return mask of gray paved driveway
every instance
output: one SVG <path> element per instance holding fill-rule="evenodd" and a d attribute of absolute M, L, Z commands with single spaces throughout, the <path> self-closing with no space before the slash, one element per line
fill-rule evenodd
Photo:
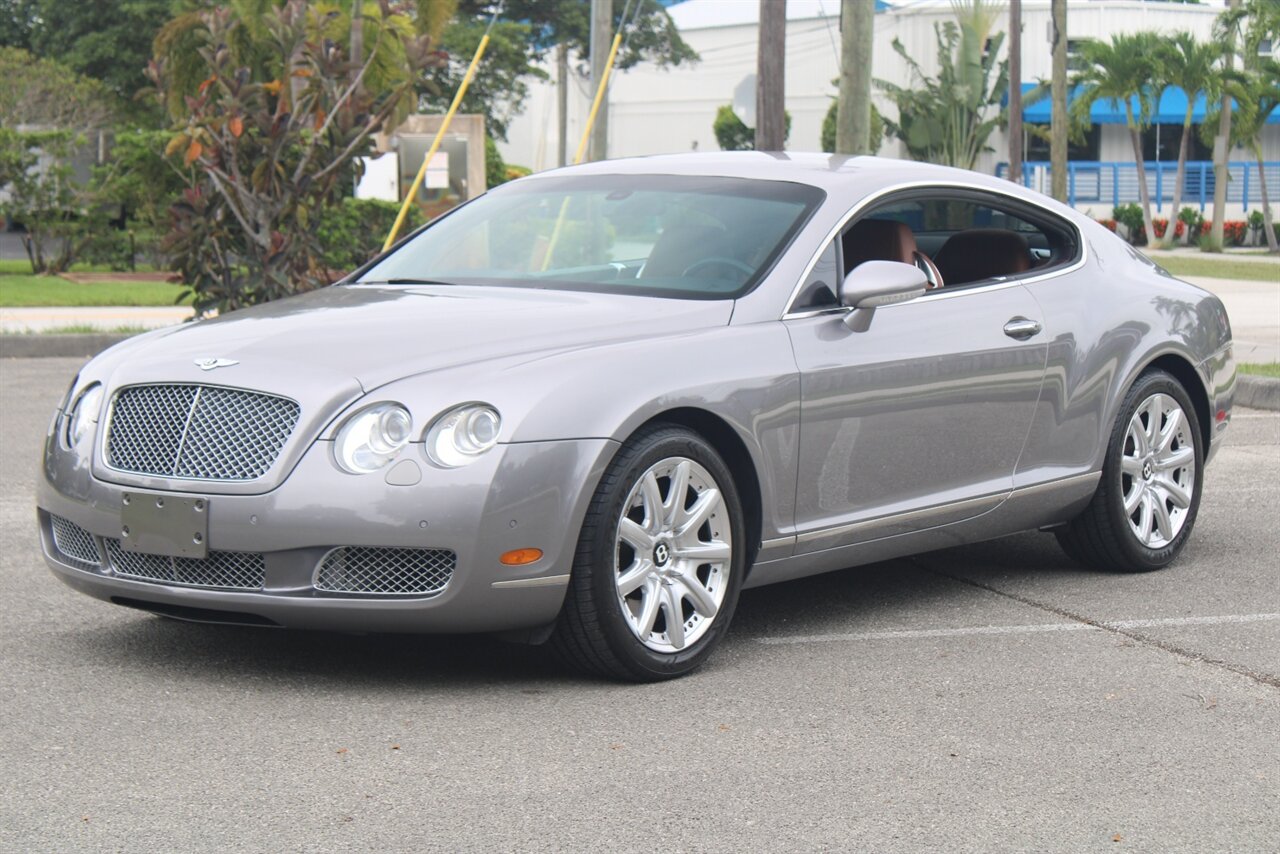
<path fill-rule="evenodd" d="M 1275 851 L 1280 837 L 1280 414 L 1240 412 L 1229 443 L 1208 473 L 1205 502 L 1192 544 L 1181 563 L 1161 574 L 1117 578 L 1069 565 L 1046 535 L 1031 535 L 833 574 L 744 594 L 734 630 L 710 668 L 677 683 L 635 687 L 581 681 L 558 672 L 539 652 L 482 639 L 351 637 L 184 625 L 113 607 L 72 594 L 47 574 L 36 551 L 32 498 L 37 449 L 47 418 L 77 363 L 66 360 L 0 360 L 0 699 L 0 851 L 373 850 L 920 850 Z"/>

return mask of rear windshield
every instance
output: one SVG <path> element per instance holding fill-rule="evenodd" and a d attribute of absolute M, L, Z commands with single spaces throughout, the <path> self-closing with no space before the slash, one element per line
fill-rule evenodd
<path fill-rule="evenodd" d="M 361 274 L 356 284 L 434 282 L 449 284 L 537 287 L 697 299 L 730 299 L 748 292 L 764 276 L 825 195 L 817 188 L 786 182 L 710 177 L 613 175 L 523 179 L 502 186 L 432 224 Z"/>

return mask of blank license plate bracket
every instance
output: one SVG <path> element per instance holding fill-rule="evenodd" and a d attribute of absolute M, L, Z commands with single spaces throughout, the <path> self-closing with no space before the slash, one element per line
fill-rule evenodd
<path fill-rule="evenodd" d="M 208 532 L 209 500 L 205 497 L 150 493 L 124 492 L 121 498 L 121 546 L 125 551 L 175 557 L 204 558 L 208 552 Z"/>

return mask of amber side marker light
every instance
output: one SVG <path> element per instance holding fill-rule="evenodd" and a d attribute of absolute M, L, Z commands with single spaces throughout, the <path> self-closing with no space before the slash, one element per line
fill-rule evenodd
<path fill-rule="evenodd" d="M 542 550 L 535 548 L 523 548 L 506 552 L 500 556 L 500 562 L 505 565 L 512 566 L 521 566 L 531 564 L 541 559 L 543 555 Z"/>

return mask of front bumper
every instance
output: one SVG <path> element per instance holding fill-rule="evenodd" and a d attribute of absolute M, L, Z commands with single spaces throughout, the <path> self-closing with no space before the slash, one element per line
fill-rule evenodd
<path fill-rule="evenodd" d="M 432 467 L 414 444 L 401 455 L 417 467 L 422 479 L 410 485 L 393 485 L 384 472 L 359 476 L 345 474 L 332 465 L 328 442 L 315 442 L 280 486 L 261 495 L 220 494 L 213 483 L 207 497 L 209 550 L 263 555 L 263 588 L 247 591 L 139 580 L 121 575 L 108 558 L 105 539 L 121 537 L 121 495 L 153 492 L 100 479 L 54 442 L 48 448 L 37 491 L 38 521 L 45 560 L 60 581 L 97 598 L 195 620 L 329 630 L 426 633 L 508 631 L 550 625 L 561 607 L 586 506 L 617 444 L 603 438 L 501 445 L 469 466 L 448 471 Z M 315 588 L 315 573 L 325 553 L 343 547 L 450 550 L 456 554 L 456 568 L 444 589 L 430 596 L 332 593 Z M 97 566 L 68 557 L 55 543 L 50 520 L 56 515 L 90 533 L 102 562 Z M 519 548 L 540 548 L 543 558 L 525 567 L 504 566 L 498 556 Z M 412 480 L 400 471 L 396 481 Z"/>

